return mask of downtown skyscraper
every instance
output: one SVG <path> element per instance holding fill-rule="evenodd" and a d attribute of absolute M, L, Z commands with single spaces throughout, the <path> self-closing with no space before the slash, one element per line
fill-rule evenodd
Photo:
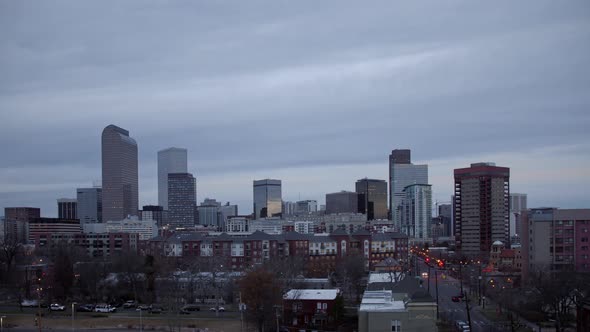
<path fill-rule="evenodd" d="M 402 226 L 401 209 L 401 205 L 406 195 L 403 189 L 410 185 L 417 184 L 428 184 L 428 165 L 415 165 L 411 163 L 411 150 L 407 149 L 397 149 L 392 151 L 389 157 L 389 217 L 394 223 L 394 224 L 399 231 Z"/>
<path fill-rule="evenodd" d="M 159 151 L 158 152 L 158 205 L 164 208 L 162 210 L 168 210 L 168 174 L 173 173 L 187 173 L 187 149 L 172 147 Z"/>
<path fill-rule="evenodd" d="M 109 125 L 102 131 L 102 189 L 103 211 L 102 213 L 103 221 L 119 221 L 131 215 L 138 215 L 138 149 L 136 141 L 130 137 L 128 131 L 114 125 Z"/>
<path fill-rule="evenodd" d="M 493 163 L 474 163 L 468 168 L 454 169 L 455 187 L 455 232 L 456 248 L 466 255 L 473 256 L 486 257 L 491 249 L 492 242 L 502 241 L 506 246 L 510 246 L 509 231 L 509 195 L 510 197 L 509 186 L 510 169 L 506 167 L 498 167 Z"/>
<path fill-rule="evenodd" d="M 269 179 L 265 179 L 261 180 L 253 180 L 253 206 L 255 219 L 257 219 L 275 216 L 279 216 L 282 212 L 282 187 L 281 180 Z"/>
<path fill-rule="evenodd" d="M 195 215 L 196 209 L 196 180 L 191 173 L 168 173 L 168 224 L 172 226 L 181 227 L 185 227 L 194 226 L 196 219 Z"/>
<path fill-rule="evenodd" d="M 383 180 L 371 179 L 364 178 L 356 181 L 355 188 L 358 195 L 358 210 L 359 212 L 367 215 L 367 219 L 370 220 L 387 219 L 387 182 Z"/>

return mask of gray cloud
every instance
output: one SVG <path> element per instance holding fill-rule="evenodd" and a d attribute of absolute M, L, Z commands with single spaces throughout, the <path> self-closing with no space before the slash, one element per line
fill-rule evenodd
<path fill-rule="evenodd" d="M 142 202 L 155 202 L 155 151 L 172 145 L 189 148 L 191 169 L 204 182 L 200 195 L 241 202 L 243 211 L 248 212 L 252 177 L 279 175 L 306 183 L 296 170 L 305 170 L 326 181 L 304 188 L 286 180 L 285 196 L 306 195 L 321 200 L 323 193 L 351 187 L 356 176 L 386 177 L 386 156 L 392 148 L 412 147 L 415 158 L 432 164 L 431 172 L 448 176 L 433 188 L 444 198 L 450 190 L 452 170 L 484 156 L 498 157 L 517 174 L 548 164 L 554 156 L 530 152 L 555 147 L 564 161 L 576 158 L 576 163 L 590 170 L 590 158 L 566 147 L 588 141 L 590 91 L 590 22 L 590 6 L 587 2 L 556 3 L 549 1 L 474 3 L 468 1 L 448 3 L 403 3 L 381 2 L 372 7 L 353 2 L 239 2 L 115 2 L 110 4 L 69 1 L 46 3 L 20 1 L 0 3 L 0 152 L 0 207 L 29 203 L 42 206 L 49 215 L 54 211 L 54 199 L 100 177 L 100 134 L 103 127 L 113 122 L 129 130 L 139 143 Z M 560 200 L 562 196 L 543 187 L 550 179 L 537 178 L 524 181 L 512 176 L 520 191 L 528 191 L 532 205 Z M 561 206 L 588 205 L 585 196 L 572 194 Z M 572 193 L 580 193 L 590 184 L 587 175 L 569 186 Z M 441 172 L 433 169 L 442 160 L 460 161 Z M 216 188 L 227 177 L 241 186 Z M 551 180 L 569 180 L 557 171 Z"/>

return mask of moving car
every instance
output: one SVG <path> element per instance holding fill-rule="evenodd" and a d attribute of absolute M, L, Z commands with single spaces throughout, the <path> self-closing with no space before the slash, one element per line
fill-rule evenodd
<path fill-rule="evenodd" d="M 213 307 L 208 310 L 213 311 L 217 311 L 224 312 L 225 310 L 226 309 L 222 306 L 218 306 L 220 307 Z"/>
<path fill-rule="evenodd" d="M 52 303 L 54 304 L 51 304 L 49 308 L 50 308 L 51 311 L 65 311 L 65 306 L 56 303 Z"/>
<path fill-rule="evenodd" d="M 454 302 L 460 302 L 461 300 L 461 298 L 457 296 L 454 296 L 450 299 Z"/>

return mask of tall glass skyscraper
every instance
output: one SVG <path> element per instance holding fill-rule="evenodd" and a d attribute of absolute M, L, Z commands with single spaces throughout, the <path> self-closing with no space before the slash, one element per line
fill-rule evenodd
<path fill-rule="evenodd" d="M 253 183 L 253 206 L 255 219 L 270 217 L 281 214 L 282 212 L 282 201 L 281 180 L 269 179 L 264 179 L 262 180 L 255 180 Z"/>
<path fill-rule="evenodd" d="M 192 226 L 195 224 L 196 196 L 196 181 L 192 174 L 188 173 L 170 173 L 168 176 L 168 223 L 173 226 L 182 227 Z"/>
<path fill-rule="evenodd" d="M 173 173 L 187 173 L 187 149 L 172 147 L 159 151 L 158 152 L 158 205 L 164 208 L 164 210 L 168 210 L 168 174 Z"/>
<path fill-rule="evenodd" d="M 138 216 L 138 149 L 136 141 L 130 137 L 128 131 L 114 125 L 109 125 L 102 131 L 102 175 L 103 221 L 117 221 L 122 220 L 130 215 Z"/>
<path fill-rule="evenodd" d="M 387 219 L 388 215 L 387 206 L 387 182 L 384 180 L 368 179 L 367 178 L 356 181 L 356 192 L 358 195 L 358 208 L 360 213 L 366 214 L 368 220 Z"/>
<path fill-rule="evenodd" d="M 408 186 L 404 190 L 405 196 L 402 202 L 402 231 L 411 238 L 426 240 L 430 238 L 432 218 L 432 194 L 431 185 L 427 184 L 417 184 Z"/>
<path fill-rule="evenodd" d="M 98 187 L 91 188 L 77 188 L 77 215 L 79 220 L 81 224 L 90 223 L 101 223 L 103 219 L 102 218 L 102 188 Z"/>
<path fill-rule="evenodd" d="M 411 150 L 407 149 L 394 149 L 389 157 L 389 208 L 390 212 L 389 217 L 393 221 L 395 226 L 399 229 L 401 228 L 401 206 L 402 202 L 405 197 L 404 188 L 413 184 L 428 184 L 428 165 L 415 165 L 411 163 Z"/>

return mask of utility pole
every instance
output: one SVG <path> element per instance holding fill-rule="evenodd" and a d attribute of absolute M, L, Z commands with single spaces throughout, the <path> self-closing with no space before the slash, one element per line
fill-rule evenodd
<path fill-rule="evenodd" d="M 472 326 L 470 314 L 469 299 L 465 294 L 463 294 L 462 274 L 461 272 L 462 270 L 461 268 L 462 264 L 460 265 L 461 283 L 461 295 L 463 296 L 463 300 L 465 301 L 467 316 L 470 331 L 472 330 Z"/>
<path fill-rule="evenodd" d="M 460 293 L 463 297 L 464 293 L 463 295 L 463 290 L 462 273 L 462 266 L 463 264 L 464 263 L 460 262 L 459 267 L 459 272 L 460 288 Z"/>
<path fill-rule="evenodd" d="M 439 303 L 438 286 L 438 281 L 437 270 L 435 270 L 435 281 L 436 297 L 436 301 L 437 307 L 436 306 L 437 321 L 439 318 Z"/>
<path fill-rule="evenodd" d="M 430 295 L 430 283 L 431 285 L 430 278 L 430 266 L 428 266 L 428 291 Z"/>

